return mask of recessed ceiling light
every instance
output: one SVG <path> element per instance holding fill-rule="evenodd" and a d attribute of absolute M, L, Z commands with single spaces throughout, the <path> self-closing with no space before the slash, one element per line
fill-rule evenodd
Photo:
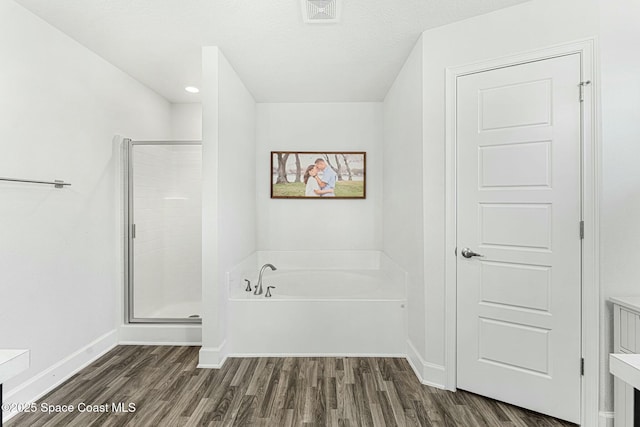
<path fill-rule="evenodd" d="M 191 86 L 187 86 L 186 88 L 185 86 L 185 91 L 189 92 L 190 93 L 199 93 L 199 89 L 197 87 Z"/>

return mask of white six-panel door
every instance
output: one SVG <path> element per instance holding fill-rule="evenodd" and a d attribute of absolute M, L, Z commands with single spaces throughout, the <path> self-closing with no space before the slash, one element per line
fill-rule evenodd
<path fill-rule="evenodd" d="M 581 245 L 579 224 L 581 217 L 580 105 L 579 96 L 581 69 L 580 55 L 575 54 L 458 77 L 456 117 L 457 159 L 457 387 L 573 422 L 580 422 Z M 463 257 L 463 247 L 483 256 Z"/>

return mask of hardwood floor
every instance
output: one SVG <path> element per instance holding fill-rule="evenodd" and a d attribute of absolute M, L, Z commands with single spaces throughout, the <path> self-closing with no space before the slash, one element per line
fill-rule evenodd
<path fill-rule="evenodd" d="M 453 393 L 421 385 L 406 360 L 395 358 L 230 358 L 220 370 L 197 369 L 198 347 L 119 346 L 41 399 L 36 412 L 20 414 L 8 422 L 7 426 L 275 426 L 519 426 L 574 426 L 567 423 L 462 391 Z M 41 411 L 43 405 L 74 405 L 74 412 L 47 413 Z M 104 412 L 79 412 L 82 405 L 106 405 L 92 409 L 109 409 Z M 135 412 L 116 412 L 112 406 L 121 403 L 125 409 L 130 404 L 135 404 Z"/>

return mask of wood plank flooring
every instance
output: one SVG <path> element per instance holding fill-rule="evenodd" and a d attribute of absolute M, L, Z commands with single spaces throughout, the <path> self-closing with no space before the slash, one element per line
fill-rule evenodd
<path fill-rule="evenodd" d="M 20 414 L 8 422 L 7 426 L 236 426 L 408 426 L 516 426 L 521 427 L 542 426 L 549 427 L 574 425 L 462 391 L 453 393 L 421 385 L 406 360 L 395 358 L 230 358 L 220 370 L 196 369 L 199 347 L 119 346 L 41 399 L 36 412 Z M 43 405 L 74 405 L 74 412 L 46 414 L 40 410 Z M 80 403 L 88 405 L 107 405 L 109 412 L 79 412 Z M 124 405 L 135 404 L 135 412 L 118 412 L 113 410 L 112 403 Z"/>

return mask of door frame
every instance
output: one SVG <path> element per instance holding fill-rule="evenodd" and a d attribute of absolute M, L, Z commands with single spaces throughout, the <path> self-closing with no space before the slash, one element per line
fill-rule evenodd
<path fill-rule="evenodd" d="M 445 203 L 445 389 L 455 391 L 457 386 L 457 277 L 456 236 L 457 222 L 457 183 L 456 154 L 457 150 L 456 121 L 457 78 L 466 75 L 578 53 L 581 58 L 582 82 L 591 81 L 589 85 L 584 87 L 584 100 L 581 106 L 581 126 L 582 130 L 581 153 L 581 176 L 582 218 L 584 222 L 584 238 L 582 242 L 582 255 L 581 350 L 584 361 L 584 375 L 581 382 L 581 426 L 597 426 L 599 421 L 599 384 L 600 356 L 599 352 L 600 328 L 599 314 L 600 298 L 599 267 L 599 207 L 601 150 L 598 136 L 597 115 L 597 87 L 595 39 L 590 38 L 569 43 L 472 64 L 446 68 Z"/>

